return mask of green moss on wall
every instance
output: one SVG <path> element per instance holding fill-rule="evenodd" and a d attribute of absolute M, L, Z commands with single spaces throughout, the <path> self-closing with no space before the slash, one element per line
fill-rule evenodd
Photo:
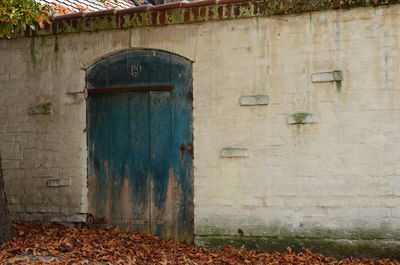
<path fill-rule="evenodd" d="M 30 52 L 31 60 L 34 66 L 36 65 L 36 56 L 35 52 L 36 54 L 35 48 L 36 44 L 36 40 L 33 36 L 30 40 Z"/>
<path fill-rule="evenodd" d="M 116 29 L 123 29 L 139 27 L 160 26 L 174 24 L 179 24 L 203 22 L 215 20 L 219 20 L 277 15 L 294 14 L 298 13 L 341 8 L 350 8 L 364 6 L 374 6 L 400 3 L 400 0 L 340 0 L 336 1 L 330 0 L 306 0 L 302 1 L 294 0 L 271 0 L 269 1 L 259 0 L 245 2 L 229 3 L 198 7 L 169 9 L 165 10 L 154 10 L 150 9 L 142 12 L 119 15 L 110 15 L 95 17 L 80 17 L 63 20 L 55 21 L 53 26 L 45 30 L 39 30 L 34 33 L 27 33 L 28 35 L 42 35 L 83 32 Z M 202 10 L 201 14 L 199 9 Z"/>
<path fill-rule="evenodd" d="M 302 237 L 268 237 L 234 236 L 196 236 L 195 241 L 196 245 L 209 248 L 221 248 L 227 245 L 230 245 L 239 248 L 243 246 L 248 249 L 253 249 L 259 251 L 282 251 L 289 247 L 290 247 L 295 251 L 304 251 L 309 247 L 313 252 L 317 252 L 336 257 L 359 257 L 382 258 L 387 258 L 400 259 L 400 241 L 377 239 L 361 240 L 312 238 Z"/>
<path fill-rule="evenodd" d="M 47 103 L 40 104 L 35 106 L 32 106 L 28 108 L 28 112 L 31 114 L 50 114 L 52 113 L 53 105 L 51 102 L 47 102 Z"/>
<path fill-rule="evenodd" d="M 304 123 L 306 119 L 309 114 L 305 112 L 300 112 L 293 114 L 293 117 L 295 121 L 295 124 L 302 124 Z"/>

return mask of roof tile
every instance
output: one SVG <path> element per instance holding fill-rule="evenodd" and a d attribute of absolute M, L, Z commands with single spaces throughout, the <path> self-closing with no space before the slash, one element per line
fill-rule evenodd
<path fill-rule="evenodd" d="M 119 0 L 116 2 L 112 0 L 106 1 L 108 2 L 103 3 L 98 0 L 37 0 L 38 3 L 48 4 L 54 8 L 56 14 L 59 15 L 67 14 L 82 11 L 97 11 L 115 8 L 123 8 L 121 9 L 135 7 L 134 2 L 129 0 Z"/>

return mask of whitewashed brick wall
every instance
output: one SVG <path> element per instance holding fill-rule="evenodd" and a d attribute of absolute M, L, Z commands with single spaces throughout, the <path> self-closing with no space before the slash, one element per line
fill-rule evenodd
<path fill-rule="evenodd" d="M 267 17 L 116 31 L 69 34 L 32 39 L 0 40 L 0 142 L 8 199 L 15 218 L 22 220 L 45 220 L 78 221 L 83 220 L 87 205 L 86 190 L 86 151 L 84 83 L 85 69 L 101 57 L 129 48 L 151 48 L 171 51 L 193 60 L 194 77 L 195 221 L 197 235 L 234 235 L 240 227 L 246 235 L 331 236 L 343 238 L 357 237 L 362 230 L 366 238 L 378 235 L 385 239 L 400 239 L 400 81 L 399 26 L 400 4 L 385 7 L 305 13 L 299 15 Z M 312 73 L 342 70 L 344 80 L 339 84 L 332 82 L 312 83 Z M 314 123 L 291 125 L 287 123 L 288 116 L 297 112 L 307 112 L 314 115 Z M 268 105 L 240 106 L 239 99 L 243 96 L 268 95 Z M 48 102 L 53 104 L 53 114 L 28 114 L 28 107 Z M 247 152 L 239 157 L 220 157 L 223 148 L 244 148 Z M 60 187 L 47 187 L 47 179 L 69 178 L 72 186 Z"/>
<path fill-rule="evenodd" d="M 222 22 L 201 26 L 196 60 L 194 65 L 195 131 L 195 171 L 196 235 L 237 235 L 239 227 L 245 235 L 330 237 L 341 238 L 360 238 L 360 232 L 367 238 L 399 238 L 400 176 L 400 160 L 399 121 L 400 107 L 399 42 L 400 32 L 397 26 L 400 5 L 381 8 L 360 8 L 342 11 L 331 11 L 297 15 Z M 333 82 L 312 83 L 312 73 L 341 70 L 344 76 L 340 85 Z M 309 112 L 315 116 L 315 124 L 287 125 L 287 116 L 297 112 Z M 247 95 L 269 95 L 268 106 L 240 106 L 239 97 Z M 234 147 L 247 149 L 248 157 L 221 158 L 220 149 Z"/>
<path fill-rule="evenodd" d="M 57 55 L 54 51 L 55 38 L 43 38 L 34 40 L 28 39 L 4 40 L 0 41 L 0 71 L 2 72 L 0 84 L 0 148 L 3 164 L 7 198 L 9 202 L 9 207 L 15 219 L 31 221 L 55 221 L 78 222 L 84 220 L 86 197 L 86 145 L 84 130 L 85 126 L 85 106 L 83 96 L 79 94 L 75 96 L 66 94 L 69 92 L 83 90 L 84 84 L 84 71 L 67 64 L 61 51 Z M 52 106 L 52 114 L 28 114 L 28 108 L 50 102 Z M 47 187 L 47 181 L 51 179 L 70 179 L 70 186 L 62 187 Z"/>

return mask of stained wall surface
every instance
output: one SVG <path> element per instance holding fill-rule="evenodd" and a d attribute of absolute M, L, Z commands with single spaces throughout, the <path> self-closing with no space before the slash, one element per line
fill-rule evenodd
<path fill-rule="evenodd" d="M 200 23 L 54 35 L 0 41 L 0 142 L 7 196 L 12 214 L 15 220 L 77 222 L 84 221 L 87 210 L 87 173 L 85 69 L 101 58 L 119 51 L 138 48 L 158 49 L 178 54 L 193 61 L 194 127 L 195 232 L 197 244 L 210 246 L 225 239 L 235 241 L 242 234 L 253 240 L 281 238 L 307 238 L 336 241 L 347 239 L 363 244 L 367 241 L 383 246 L 398 247 L 400 236 L 400 84 L 399 24 L 400 5 L 324 11 L 291 15 L 238 19 Z M 342 81 L 311 82 L 321 77 L 312 73 L 342 71 Z M 300 116 L 308 112 L 307 119 Z"/>

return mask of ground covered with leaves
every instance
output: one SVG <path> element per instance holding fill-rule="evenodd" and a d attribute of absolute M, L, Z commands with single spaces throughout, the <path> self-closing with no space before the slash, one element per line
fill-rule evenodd
<path fill-rule="evenodd" d="M 400 264 L 392 260 L 348 259 L 338 260 L 334 258 L 314 253 L 310 251 L 295 253 L 288 248 L 285 252 L 263 253 L 242 249 L 237 249 L 230 247 L 220 250 L 200 248 L 193 245 L 169 241 L 163 241 L 153 236 L 135 232 L 129 232 L 116 229 L 111 230 L 98 228 L 73 228 L 60 225 L 43 226 L 39 225 L 15 224 L 18 237 L 10 242 L 3 244 L 0 253 L 0 264 L 142 264 L 160 264 L 164 265 L 173 264 L 193 265 L 208 264 L 229 264 L 233 265 L 242 264 L 364 264 Z"/>

